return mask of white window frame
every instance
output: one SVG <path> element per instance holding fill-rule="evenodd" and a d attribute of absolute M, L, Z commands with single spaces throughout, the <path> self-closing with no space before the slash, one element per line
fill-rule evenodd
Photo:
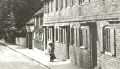
<path fill-rule="evenodd" d="M 114 31 L 115 34 L 114 30 L 116 30 L 114 28 L 107 26 L 109 27 L 105 27 L 105 29 L 109 29 L 110 31 L 109 31 L 109 35 L 110 39 L 109 37 L 110 43 L 109 41 L 110 45 L 109 43 L 110 47 L 110 51 L 106 51 L 108 50 L 104 49 L 105 48 L 107 47 L 102 48 L 105 50 L 104 51 L 104 54 L 112 56 L 117 54 L 115 54 L 115 49 L 114 51 L 115 47 L 114 44 L 115 46 L 114 41 L 115 36 L 114 38 L 115 35 L 113 34 L 112 36 L 111 33 L 113 33 Z M 112 42 L 110 41 L 113 41 L 113 45 L 111 44 Z M 106 46 L 106 43 L 103 45 Z M 112 29 L 113 31 L 113 32 L 111 32 Z M 104 34 L 103 37 L 105 38 Z M 105 40 L 104 38 L 103 40 Z M 106 33 L 106 32 L 105 31 L 105 33 Z M 113 37 L 113 38 L 112 39 L 112 37 Z"/>
<path fill-rule="evenodd" d="M 89 44 L 90 46 L 90 42 L 89 38 L 90 40 L 89 27 L 87 26 L 81 26 L 80 29 L 82 31 L 82 35 L 83 39 L 82 37 L 83 41 L 82 40 L 83 44 L 82 42 L 83 45 L 79 47 L 81 48 L 88 49 Z M 79 35 L 80 35 L 80 34 L 79 33 Z"/>

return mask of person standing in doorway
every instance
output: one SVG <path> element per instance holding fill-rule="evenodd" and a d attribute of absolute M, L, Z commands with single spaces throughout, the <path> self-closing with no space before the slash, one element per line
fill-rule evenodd
<path fill-rule="evenodd" d="M 54 44 L 51 42 L 49 42 L 48 45 L 48 50 L 50 57 L 50 62 L 51 62 L 55 61 L 53 60 L 56 59 L 54 52 Z"/>

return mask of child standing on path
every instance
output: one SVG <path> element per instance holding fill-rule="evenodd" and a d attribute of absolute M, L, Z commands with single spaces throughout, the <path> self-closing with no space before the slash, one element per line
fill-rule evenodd
<path fill-rule="evenodd" d="M 54 52 L 54 46 L 52 42 L 49 42 L 48 45 L 48 50 L 50 57 L 50 62 L 51 62 L 55 61 L 53 60 L 56 59 Z"/>

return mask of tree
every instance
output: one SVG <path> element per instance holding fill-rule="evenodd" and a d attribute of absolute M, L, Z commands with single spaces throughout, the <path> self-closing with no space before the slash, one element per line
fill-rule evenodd
<path fill-rule="evenodd" d="M 43 1 L 39 0 L 33 0 L 35 1 L 31 0 L 0 0 L 0 6 L 1 4 L 0 9 L 1 10 L 0 13 L 1 14 L 3 15 L 0 15 L 0 21 L 4 22 L 5 25 L 6 22 L 5 21 L 9 20 L 10 16 L 9 18 L 9 14 L 11 17 L 11 12 L 14 17 L 13 18 L 15 22 L 15 26 L 18 28 L 20 28 L 25 25 L 26 22 L 31 18 L 33 14 L 43 6 Z"/>
<path fill-rule="evenodd" d="M 5 35 L 7 35 L 10 33 L 8 31 L 12 29 L 9 29 L 14 27 L 18 29 L 23 28 L 21 27 L 25 26 L 25 23 L 31 18 L 34 13 L 42 7 L 43 7 L 43 1 L 39 0 L 0 0 L 0 29 L 3 29 L 1 31 L 5 32 Z"/>

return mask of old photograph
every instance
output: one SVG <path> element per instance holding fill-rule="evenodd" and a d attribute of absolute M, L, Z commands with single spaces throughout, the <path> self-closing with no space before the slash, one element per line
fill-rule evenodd
<path fill-rule="evenodd" d="M 0 0 L 0 69 L 120 69 L 120 15 L 120 0 Z"/>

